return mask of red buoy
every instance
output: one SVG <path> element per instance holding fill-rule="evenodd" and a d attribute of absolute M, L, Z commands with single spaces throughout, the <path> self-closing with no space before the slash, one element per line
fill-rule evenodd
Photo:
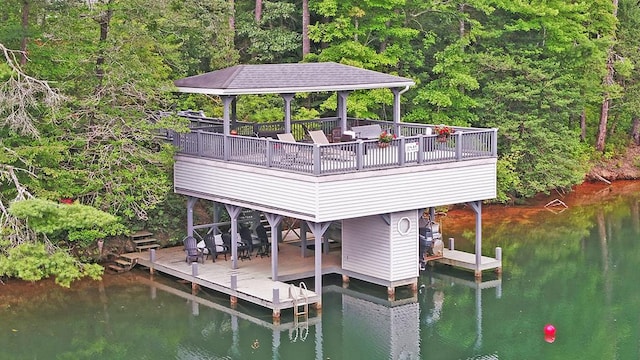
<path fill-rule="evenodd" d="M 556 330 L 554 326 L 550 324 L 546 324 L 544 328 L 544 333 L 545 341 L 549 343 L 553 343 L 555 340 Z"/>

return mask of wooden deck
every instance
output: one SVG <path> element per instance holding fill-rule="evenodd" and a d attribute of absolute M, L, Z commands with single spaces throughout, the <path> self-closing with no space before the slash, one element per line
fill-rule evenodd
<path fill-rule="evenodd" d="M 481 262 L 476 269 L 476 261 L 475 254 L 456 250 L 452 250 L 445 248 L 442 257 L 433 260 L 438 262 L 456 267 L 475 271 L 475 277 L 481 277 L 481 271 L 490 270 L 494 269 L 500 273 L 502 269 L 502 260 L 485 256 L 481 256 Z"/>
<path fill-rule="evenodd" d="M 279 281 L 272 281 L 271 276 L 271 257 L 263 258 L 252 256 L 251 260 L 238 261 L 238 269 L 231 269 L 231 260 L 226 261 L 220 255 L 214 264 L 210 258 L 203 263 L 186 264 L 183 248 L 179 246 L 155 250 L 155 262 L 151 262 L 150 256 L 152 252 L 137 252 L 124 254 L 121 256 L 130 259 L 137 259 L 138 263 L 156 271 L 176 277 L 190 282 L 231 296 L 233 300 L 240 299 L 274 310 L 274 316 L 279 316 L 281 309 L 295 308 L 296 302 L 289 295 L 291 290 L 296 294 L 306 294 L 307 304 L 313 304 L 321 301 L 321 295 L 309 290 L 300 289 L 297 285 L 287 283 L 283 281 L 292 281 L 312 277 L 314 273 L 314 256 L 303 257 L 299 246 L 283 243 L 279 245 L 278 260 L 278 275 Z M 340 273 L 340 264 L 341 260 L 339 251 L 334 251 L 322 255 L 322 274 Z M 296 304 L 300 305 L 302 300 L 298 299 Z M 313 255 L 313 250 L 308 250 L 309 254 Z M 235 276 L 235 286 L 231 285 Z"/>

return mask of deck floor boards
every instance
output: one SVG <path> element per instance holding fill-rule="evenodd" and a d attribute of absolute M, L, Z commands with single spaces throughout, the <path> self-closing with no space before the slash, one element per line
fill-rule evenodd
<path fill-rule="evenodd" d="M 278 253 L 278 277 L 283 281 L 272 281 L 271 276 L 271 257 L 258 257 L 252 256 L 251 260 L 237 261 L 238 269 L 231 269 L 232 262 L 229 257 L 227 261 L 219 257 L 214 263 L 211 258 L 206 259 L 204 263 L 198 263 L 197 270 L 197 276 L 192 276 L 193 270 L 192 265 L 185 262 L 184 250 L 181 246 L 160 249 L 156 249 L 156 260 L 152 265 L 149 258 L 150 253 L 135 252 L 121 255 L 125 258 L 132 259 L 138 259 L 138 263 L 144 266 L 153 267 L 157 271 L 196 283 L 202 286 L 272 309 L 285 309 L 293 307 L 293 301 L 289 297 L 290 284 L 283 282 L 303 279 L 314 273 L 314 250 L 307 250 L 307 257 L 301 257 L 301 247 L 281 242 Z M 323 274 L 335 272 L 340 268 L 341 256 L 339 251 L 333 251 L 322 255 Z M 322 294 L 316 294 L 311 290 L 307 290 L 307 296 L 310 303 L 318 302 Z M 279 299 L 277 303 L 273 301 L 273 288 L 279 289 Z M 236 275 L 237 285 L 235 290 L 231 288 L 231 275 Z M 301 291 L 297 287 L 296 292 Z"/>

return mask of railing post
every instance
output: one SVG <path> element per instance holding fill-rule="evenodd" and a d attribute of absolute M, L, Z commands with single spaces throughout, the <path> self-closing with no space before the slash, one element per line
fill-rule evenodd
<path fill-rule="evenodd" d="M 230 157 L 230 136 L 226 135 L 223 135 L 223 160 L 225 161 L 229 161 Z"/>
<path fill-rule="evenodd" d="M 492 146 L 492 155 L 493 157 L 497 157 L 497 153 L 498 143 L 497 133 L 498 129 L 497 128 L 493 128 L 492 131 L 491 148 Z"/>
<path fill-rule="evenodd" d="M 204 151 L 203 150 L 202 141 L 203 143 L 203 134 L 201 130 L 197 131 L 196 140 L 196 151 L 198 155 L 198 156 L 202 156 Z"/>
<path fill-rule="evenodd" d="M 313 147 L 313 174 L 316 175 L 320 175 L 321 171 L 321 158 L 320 154 L 321 150 L 320 146 L 318 144 L 314 144 Z"/>
<path fill-rule="evenodd" d="M 398 162 L 399 166 L 403 166 L 405 165 L 406 153 L 405 143 L 405 139 L 406 138 L 402 137 L 399 140 L 399 148 L 397 153 L 398 155 Z"/>
<path fill-rule="evenodd" d="M 360 139 L 357 140 L 356 149 L 356 168 L 357 170 L 361 170 L 363 169 L 364 157 L 364 142 Z"/>
<path fill-rule="evenodd" d="M 422 164 L 424 161 L 424 153 L 425 149 L 424 142 L 425 138 L 423 134 L 419 134 L 418 137 L 418 147 L 417 162 L 418 164 Z"/>
<path fill-rule="evenodd" d="M 271 167 L 272 163 L 272 145 L 271 140 L 270 138 L 266 138 L 266 147 L 265 154 L 267 162 L 266 165 L 267 167 Z"/>
<path fill-rule="evenodd" d="M 462 159 L 462 131 L 459 131 L 455 134 L 456 138 L 456 145 L 455 143 L 456 149 L 456 159 L 457 161 L 461 161 Z"/>

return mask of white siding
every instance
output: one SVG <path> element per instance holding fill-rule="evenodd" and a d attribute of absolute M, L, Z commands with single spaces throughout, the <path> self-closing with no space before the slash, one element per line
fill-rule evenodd
<path fill-rule="evenodd" d="M 289 173 L 247 166 L 238 165 L 217 161 L 210 161 L 193 158 L 181 157 L 176 162 L 174 168 L 174 184 L 176 192 L 222 202 L 240 205 L 255 209 L 272 208 L 272 212 L 296 216 L 303 219 L 311 219 L 315 218 L 317 200 L 316 185 L 312 177 L 299 176 Z"/>
<path fill-rule="evenodd" d="M 319 202 L 318 217 L 321 221 L 357 217 L 369 215 L 467 202 L 494 198 L 496 194 L 496 173 L 495 158 L 492 162 L 485 161 L 475 164 L 471 161 L 467 162 L 453 163 L 456 165 L 465 164 L 465 167 L 425 166 L 369 172 L 367 177 L 337 179 L 320 183 L 318 192 Z M 408 169 L 412 171 L 392 171 Z"/>
<path fill-rule="evenodd" d="M 391 272 L 391 258 L 389 236 L 389 227 L 380 215 L 376 215 L 355 219 L 348 219 L 343 221 L 342 226 L 342 265 L 343 269 L 384 280 L 389 280 Z"/>
<path fill-rule="evenodd" d="M 318 177 L 220 161 L 202 159 L 186 156 L 177 156 L 174 171 L 175 192 L 179 193 L 271 212 L 317 222 L 329 221 L 453 204 L 494 198 L 496 194 L 496 159 L 483 159 L 443 164 L 416 166 Z"/>
<path fill-rule="evenodd" d="M 409 211 L 394 213 L 390 214 L 390 235 L 391 255 L 390 260 L 391 272 L 389 280 L 394 281 L 416 278 L 419 276 L 418 255 L 418 210 Z M 408 226 L 405 228 L 405 222 Z"/>

